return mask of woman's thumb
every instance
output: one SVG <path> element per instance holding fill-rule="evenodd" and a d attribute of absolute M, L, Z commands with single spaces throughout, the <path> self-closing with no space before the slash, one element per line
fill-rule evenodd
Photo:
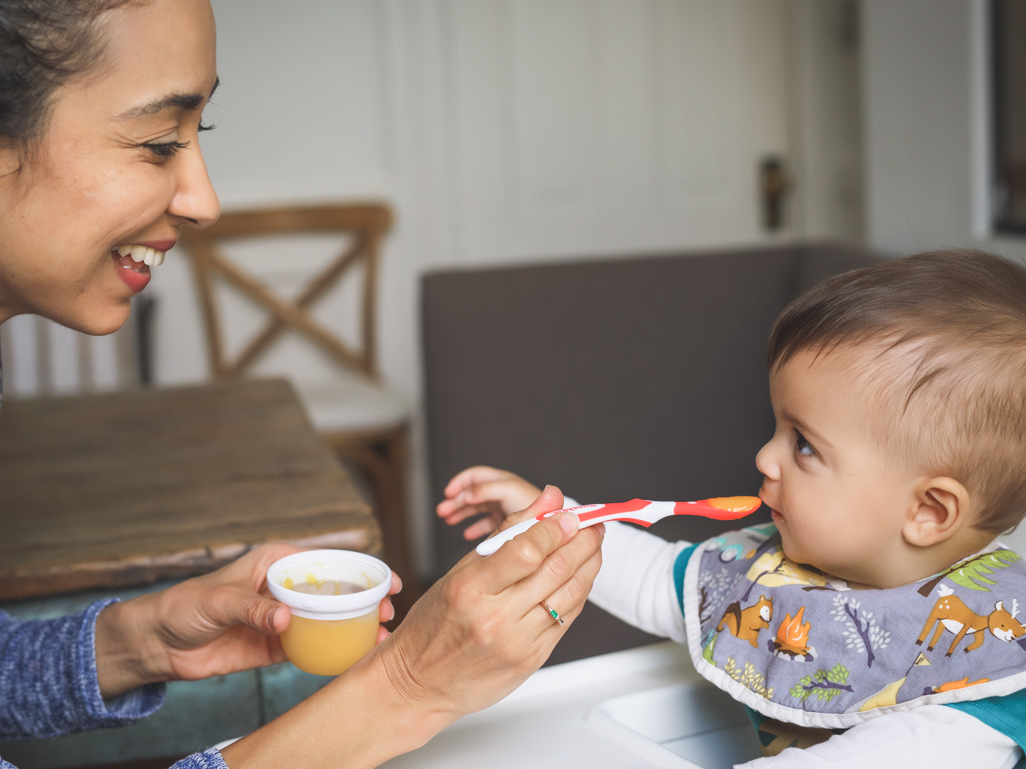
<path fill-rule="evenodd" d="M 243 624 L 263 634 L 270 635 L 276 635 L 285 631 L 290 623 L 291 616 L 287 606 L 271 599 L 260 596 L 255 596 L 244 602 L 235 618 L 238 624 Z"/>

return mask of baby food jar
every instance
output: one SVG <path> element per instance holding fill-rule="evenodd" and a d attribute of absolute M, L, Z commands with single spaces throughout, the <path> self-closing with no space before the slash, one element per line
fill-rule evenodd
<path fill-rule="evenodd" d="M 375 646 L 379 625 L 379 603 L 387 595 L 391 582 L 391 569 L 379 559 L 361 553 L 341 550 L 313 550 L 294 554 L 278 560 L 269 567 L 267 574 L 268 587 L 273 597 L 291 608 L 291 625 L 281 636 L 281 642 L 288 659 L 301 670 L 318 675 L 339 675 Z"/>

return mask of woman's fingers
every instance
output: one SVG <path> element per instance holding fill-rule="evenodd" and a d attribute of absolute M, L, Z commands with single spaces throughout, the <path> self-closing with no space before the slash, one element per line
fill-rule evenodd
<path fill-rule="evenodd" d="M 402 582 L 398 575 L 393 571 L 391 573 L 391 582 L 388 594 L 379 604 L 379 621 L 383 623 L 391 621 L 395 616 L 395 611 L 390 596 L 394 595 L 400 592 L 402 588 Z M 379 634 L 378 644 L 385 637 Z"/>
<path fill-rule="evenodd" d="M 266 578 L 266 573 L 271 564 L 283 557 L 299 552 L 304 549 L 291 544 L 282 542 L 261 545 L 256 547 L 230 564 L 199 579 L 216 584 L 248 584 L 255 589 L 264 585 Z"/>
<path fill-rule="evenodd" d="M 391 573 L 391 582 L 388 595 L 393 595 L 399 593 L 403 587 L 401 579 L 393 570 Z"/>
<path fill-rule="evenodd" d="M 486 578 L 490 592 L 497 593 L 537 570 L 548 555 L 572 537 L 579 525 L 578 519 L 571 514 L 549 517 L 505 544 L 490 558 L 499 560 L 485 571 L 490 575 Z M 557 488 L 548 486 L 528 509 L 509 517 L 499 528 L 500 532 L 519 521 L 562 509 L 562 494 Z"/>
<path fill-rule="evenodd" d="M 594 578 L 586 569 L 583 575 L 579 573 L 600 550 L 604 532 L 592 526 L 579 531 L 572 541 L 550 554 L 535 572 L 510 589 L 511 599 L 527 607 L 550 600 L 561 590 L 558 599 L 561 605 L 554 607 L 560 614 L 584 603 Z"/>
<path fill-rule="evenodd" d="M 564 514 L 543 520 L 486 558 L 471 552 L 420 599 L 404 621 L 371 657 L 383 664 L 393 685 L 407 701 L 426 700 L 435 712 L 450 712 L 454 717 L 487 706 L 509 693 L 545 661 L 563 630 L 539 605 L 544 601 L 556 602 L 555 609 L 571 621 L 577 616 L 598 569 L 601 532 L 597 527 L 578 532 L 578 519 L 572 514 Z M 524 514 L 534 516 L 559 509 L 563 500 L 559 489 L 549 488 Z"/>
<path fill-rule="evenodd" d="M 244 625 L 264 635 L 277 635 L 284 631 L 291 622 L 290 608 L 272 599 L 234 587 L 223 587 L 212 591 L 206 596 L 207 600 L 206 614 L 214 626 L 211 631 L 215 634 L 235 625 Z"/>
<path fill-rule="evenodd" d="M 574 572 L 570 578 L 545 598 L 540 601 L 539 605 L 556 611 L 565 624 L 563 627 L 564 631 L 582 611 L 585 603 L 602 563 L 601 550 L 597 548 L 586 561 Z M 559 627 L 558 621 L 549 615 L 547 609 L 544 609 L 543 621 Z M 591 537 L 591 532 L 585 531 L 581 533 L 582 543 L 586 535 Z M 601 532 L 595 532 L 599 537 L 601 543 Z"/>
<path fill-rule="evenodd" d="M 390 598 L 387 597 L 379 603 L 379 621 L 383 623 L 391 621 L 395 616 L 395 611 Z"/>

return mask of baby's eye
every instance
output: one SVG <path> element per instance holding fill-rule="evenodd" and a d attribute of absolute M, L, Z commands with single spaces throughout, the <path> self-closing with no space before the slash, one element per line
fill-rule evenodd
<path fill-rule="evenodd" d="M 798 455 L 810 457 L 815 455 L 816 453 L 814 449 L 801 432 L 795 429 L 795 450 Z"/>

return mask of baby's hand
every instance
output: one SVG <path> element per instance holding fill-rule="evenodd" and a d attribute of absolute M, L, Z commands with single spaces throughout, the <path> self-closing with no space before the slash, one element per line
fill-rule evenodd
<path fill-rule="evenodd" d="M 541 490 L 513 473 L 485 466 L 475 466 L 460 472 L 448 484 L 444 492 L 446 499 L 437 506 L 437 513 L 450 525 L 454 525 L 472 516 L 483 513 L 487 516 L 476 521 L 466 528 L 463 534 L 467 540 L 472 540 L 486 535 L 495 530 L 507 515 L 523 510 L 530 506 L 540 494 Z"/>

